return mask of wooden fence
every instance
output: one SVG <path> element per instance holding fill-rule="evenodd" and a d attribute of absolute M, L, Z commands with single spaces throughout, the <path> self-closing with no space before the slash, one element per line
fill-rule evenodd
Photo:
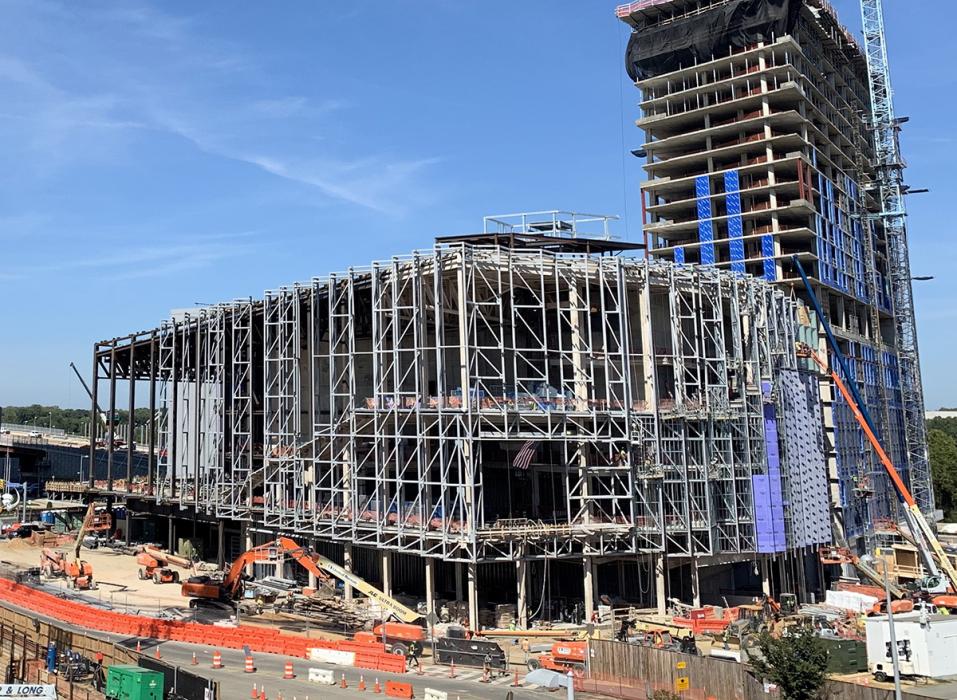
<path fill-rule="evenodd" d="M 605 692 L 617 686 L 623 691 L 615 695 L 625 698 L 643 698 L 657 690 L 681 690 L 681 695 L 691 700 L 766 700 L 779 697 L 777 691 L 765 692 L 764 684 L 752 676 L 744 665 L 732 662 L 612 641 L 592 640 L 590 644 L 589 678 L 595 685 L 593 692 Z M 587 679 L 583 690 L 589 690 Z M 634 688 L 643 694 L 634 694 Z"/>
<path fill-rule="evenodd" d="M 0 668 L 7 670 L 12 662 L 13 675 L 18 680 L 56 685 L 60 696 L 68 700 L 103 700 L 104 696 L 85 684 L 76 683 L 46 672 L 46 653 L 49 643 L 55 643 L 58 649 L 68 649 L 92 660 L 101 652 L 106 666 L 114 664 L 137 664 L 137 655 L 129 649 L 89 635 L 62 628 L 26 614 L 0 606 Z"/>
<path fill-rule="evenodd" d="M 598 693 L 625 700 L 645 700 L 658 690 L 677 691 L 681 698 L 689 700 L 765 700 L 780 699 L 780 693 L 775 690 L 766 691 L 764 684 L 752 675 L 747 666 L 734 662 L 606 640 L 590 640 L 588 676 L 575 686 L 582 691 Z M 841 681 L 828 681 L 823 698 L 837 700 L 893 700 L 893 691 Z M 927 700 L 927 696 L 904 692 L 903 700 Z"/>

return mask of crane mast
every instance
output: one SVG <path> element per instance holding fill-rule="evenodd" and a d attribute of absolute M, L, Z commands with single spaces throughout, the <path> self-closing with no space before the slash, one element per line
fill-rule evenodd
<path fill-rule="evenodd" d="M 872 230 L 877 231 L 882 227 L 886 238 L 890 284 L 895 324 L 895 335 L 907 461 L 911 491 L 920 510 L 930 515 L 934 507 L 933 489 L 927 456 L 925 419 L 906 226 L 905 187 L 903 180 L 904 162 L 900 151 L 899 136 L 902 120 L 895 117 L 886 46 L 882 0 L 861 0 L 862 19 L 872 116 L 872 129 L 875 152 L 874 160 L 875 182 L 880 209 Z"/>

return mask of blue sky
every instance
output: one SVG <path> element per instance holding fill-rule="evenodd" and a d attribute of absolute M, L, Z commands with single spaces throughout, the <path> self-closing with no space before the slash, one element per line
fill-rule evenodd
<path fill-rule="evenodd" d="M 265 289 L 431 245 L 434 235 L 478 231 L 485 214 L 553 208 L 620 214 L 619 234 L 635 239 L 640 232 L 639 166 L 626 151 L 642 141 L 634 125 L 638 95 L 621 68 L 627 29 L 613 18 L 614 2 L 421 0 L 263 3 L 0 0 L 0 320 L 0 404 L 49 403 L 83 407 L 85 398 L 67 366 L 71 360 L 88 369 L 92 341 L 154 326 L 173 308 L 261 294 Z M 919 13 L 906 0 L 886 0 L 898 111 L 911 117 L 904 138 L 911 183 L 933 191 L 910 199 L 913 272 L 937 277 L 916 287 L 928 407 L 957 404 L 957 374 L 950 370 L 956 313 L 953 245 L 948 242 L 957 187 L 950 176 L 956 138 L 951 129 L 955 78 L 950 63 L 953 4 L 944 0 L 922 0 Z M 856 1 L 836 0 L 845 23 L 860 26 Z"/>

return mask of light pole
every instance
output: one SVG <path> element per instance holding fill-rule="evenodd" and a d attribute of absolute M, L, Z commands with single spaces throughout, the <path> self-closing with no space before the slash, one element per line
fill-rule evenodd
<path fill-rule="evenodd" d="M 887 562 L 882 556 L 880 558 L 887 605 L 887 613 L 889 629 L 890 646 L 894 683 L 895 700 L 902 700 L 902 693 L 900 681 L 899 659 L 892 605 L 887 568 Z M 873 567 L 879 557 L 877 557 L 867 554 L 860 558 L 862 562 Z M 879 556 L 880 551 L 879 549 L 876 551 Z"/>

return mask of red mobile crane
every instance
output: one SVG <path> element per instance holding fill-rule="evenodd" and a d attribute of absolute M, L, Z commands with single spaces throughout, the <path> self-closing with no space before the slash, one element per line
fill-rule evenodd
<path fill-rule="evenodd" d="M 920 586 L 928 593 L 946 593 L 957 584 L 957 571 L 938 540 L 934 531 L 875 434 L 872 421 L 866 408 L 862 404 L 858 392 L 830 326 L 798 257 L 792 255 L 792 261 L 801 278 L 839 366 L 848 379 L 848 385 L 843 381 L 836 370 L 832 370 L 811 347 L 805 344 L 798 344 L 798 355 L 809 358 L 825 373 L 829 375 L 845 400 L 892 483 L 904 506 L 903 511 L 913 538 L 929 575 Z M 948 608 L 957 607 L 957 595 L 943 595 L 931 599 L 932 603 Z"/>

